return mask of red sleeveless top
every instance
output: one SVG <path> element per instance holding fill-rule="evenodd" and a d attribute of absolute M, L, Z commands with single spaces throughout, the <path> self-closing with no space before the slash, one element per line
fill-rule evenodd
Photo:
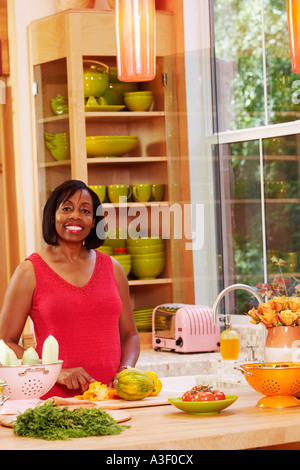
<path fill-rule="evenodd" d="M 114 275 L 112 261 L 109 255 L 96 251 L 96 264 L 92 275 L 87 284 L 82 287 L 78 287 L 71 284 L 58 275 L 38 254 L 34 253 L 27 258 L 33 263 L 36 279 L 36 286 L 33 298 L 30 316 L 33 322 L 37 345 L 36 350 L 41 358 L 43 342 L 51 334 L 57 339 L 59 346 L 59 359 L 63 360 L 63 368 L 82 367 L 97 381 L 108 384 L 117 371 L 120 363 L 121 353 L 119 330 L 119 321 L 122 305 L 118 290 L 118 285 Z M 67 397 L 82 394 L 80 390 L 70 391 L 64 386 L 56 384 L 42 399 L 52 396 Z"/>

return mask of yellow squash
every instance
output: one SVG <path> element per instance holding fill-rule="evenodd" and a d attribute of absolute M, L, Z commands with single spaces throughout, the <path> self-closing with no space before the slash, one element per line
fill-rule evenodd
<path fill-rule="evenodd" d="M 141 370 L 134 368 L 130 368 L 122 371 L 118 374 L 115 382 L 115 386 L 117 394 L 122 398 L 126 400 L 139 400 L 144 398 L 148 396 L 155 390 L 154 383 L 150 376 Z"/>

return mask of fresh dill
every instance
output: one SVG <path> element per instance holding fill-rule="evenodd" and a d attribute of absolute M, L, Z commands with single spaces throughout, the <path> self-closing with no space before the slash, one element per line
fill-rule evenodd
<path fill-rule="evenodd" d="M 13 425 L 13 429 L 16 435 L 21 436 L 51 440 L 63 440 L 82 437 L 119 434 L 130 426 L 119 425 L 110 415 L 100 408 L 95 407 L 91 409 L 83 408 L 70 410 L 66 407 L 55 406 L 53 402 L 47 401 L 38 405 L 32 409 L 28 409 L 23 413 L 17 416 L 16 422 Z"/>

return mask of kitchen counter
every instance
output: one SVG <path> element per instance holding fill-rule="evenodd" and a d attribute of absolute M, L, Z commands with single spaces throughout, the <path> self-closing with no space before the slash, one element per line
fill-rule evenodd
<path fill-rule="evenodd" d="M 131 426 L 119 435 L 83 438 L 66 441 L 50 441 L 20 437 L 15 436 L 12 429 L 0 426 L 0 449 L 13 450 L 126 450 L 200 450 L 231 450 L 261 448 L 269 448 L 269 446 L 287 445 L 288 449 L 292 447 L 300 449 L 300 407 L 280 409 L 262 409 L 255 406 L 261 395 L 249 388 L 229 392 L 239 397 L 235 403 L 217 415 L 205 416 L 193 416 L 180 411 L 171 405 L 154 406 L 130 409 L 131 419 L 125 423 Z"/>

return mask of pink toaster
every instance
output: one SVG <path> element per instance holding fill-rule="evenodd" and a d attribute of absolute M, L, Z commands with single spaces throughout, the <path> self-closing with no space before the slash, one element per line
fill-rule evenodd
<path fill-rule="evenodd" d="M 153 312 L 152 319 L 152 345 L 154 350 L 161 349 L 165 349 L 183 353 L 201 352 L 210 351 L 216 351 L 220 349 L 220 325 L 218 320 L 215 326 L 212 322 L 212 310 L 210 307 L 170 303 L 172 304 L 163 304 L 156 307 Z"/>

